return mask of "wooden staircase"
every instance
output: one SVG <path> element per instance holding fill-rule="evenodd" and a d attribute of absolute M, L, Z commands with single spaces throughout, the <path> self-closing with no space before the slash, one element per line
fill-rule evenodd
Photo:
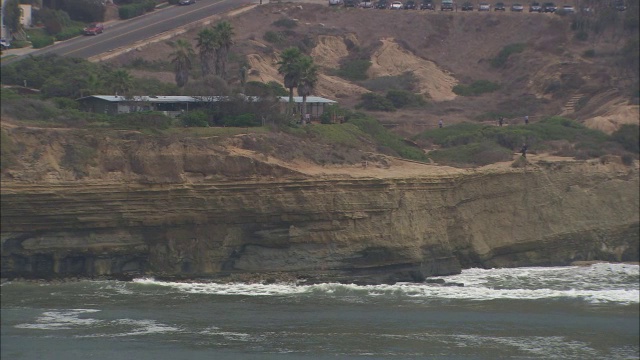
<path fill-rule="evenodd" d="M 581 93 L 578 93 L 571 96 L 571 97 L 563 107 L 562 111 L 560 115 L 564 115 L 572 113 L 576 112 L 575 111 L 576 106 L 578 103 L 585 95 Z"/>

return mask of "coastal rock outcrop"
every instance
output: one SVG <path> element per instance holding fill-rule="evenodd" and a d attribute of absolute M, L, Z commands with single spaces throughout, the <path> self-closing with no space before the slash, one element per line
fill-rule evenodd
<path fill-rule="evenodd" d="M 109 162 L 109 168 L 138 176 L 135 181 L 121 174 L 117 181 L 107 176 L 72 181 L 62 178 L 29 180 L 19 179 L 17 173 L 3 178 L 1 204 L 2 277 L 119 277 L 152 276 L 168 278 L 225 278 L 237 276 L 303 278 L 313 281 L 337 281 L 363 283 L 422 281 L 426 276 L 454 274 L 467 267 L 503 267 L 564 265 L 585 260 L 638 261 L 639 211 L 639 185 L 638 168 L 595 162 L 555 162 L 522 169 L 505 168 L 492 171 L 464 171 L 448 174 L 382 178 L 310 176 L 280 166 L 220 151 L 213 155 L 202 145 L 169 144 L 161 148 L 156 144 L 144 151 L 100 147 L 95 166 Z"/>

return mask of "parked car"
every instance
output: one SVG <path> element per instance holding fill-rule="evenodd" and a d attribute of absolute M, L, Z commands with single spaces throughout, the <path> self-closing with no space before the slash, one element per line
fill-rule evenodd
<path fill-rule="evenodd" d="M 387 0 L 378 0 L 378 1 L 375 6 L 376 9 L 387 9 L 389 5 Z"/>
<path fill-rule="evenodd" d="M 513 12 L 522 12 L 524 10 L 524 6 L 523 5 L 518 3 L 514 3 L 513 5 L 512 3 L 511 10 Z"/>
<path fill-rule="evenodd" d="M 494 11 L 503 11 L 503 13 L 506 9 L 506 7 L 504 3 L 502 2 L 497 2 L 494 7 Z"/>
<path fill-rule="evenodd" d="M 3 50 L 9 49 L 11 45 L 9 41 L 4 39 L 0 39 L 0 48 Z"/>
<path fill-rule="evenodd" d="M 95 35 L 103 33 L 104 29 L 104 28 L 103 24 L 99 23 L 93 23 L 83 29 L 85 35 Z"/>
<path fill-rule="evenodd" d="M 329 0 L 329 6 L 332 6 L 343 5 L 343 0 Z"/>
<path fill-rule="evenodd" d="M 614 3 L 614 8 L 619 11 L 624 11 L 628 8 L 627 7 L 625 3 L 624 0 L 616 0 Z"/>
<path fill-rule="evenodd" d="M 552 2 L 545 2 L 542 6 L 542 12 L 547 13 L 552 13 L 556 12 L 557 8 L 557 6 Z"/>
<path fill-rule="evenodd" d="M 542 11 L 542 7 L 539 2 L 534 2 L 530 4 L 529 8 L 529 12 L 536 12 L 541 13 Z"/>
<path fill-rule="evenodd" d="M 575 9 L 574 6 L 570 5 L 563 5 L 561 9 L 558 11 L 566 14 L 571 14 L 575 13 Z"/>
<path fill-rule="evenodd" d="M 398 1 L 393 1 L 390 6 L 389 8 L 393 10 L 402 9 L 403 9 L 403 5 L 402 2 Z"/>
<path fill-rule="evenodd" d="M 354 7 L 358 6 L 358 0 L 344 0 L 344 6 L 347 7 Z"/>
<path fill-rule="evenodd" d="M 406 1 L 406 3 L 404 5 L 404 9 L 407 10 L 415 10 L 417 8 L 416 3 L 414 0 L 408 0 L 410 1 Z"/>
<path fill-rule="evenodd" d="M 466 2 L 462 4 L 461 9 L 463 11 L 473 11 L 473 4 L 470 2 Z"/>
<path fill-rule="evenodd" d="M 484 3 L 484 2 L 479 4 L 478 11 L 490 11 L 491 9 L 491 7 L 489 3 Z"/>
<path fill-rule="evenodd" d="M 194 0 L 180 0 L 178 3 L 178 5 L 189 5 L 194 4 L 197 2 Z"/>
<path fill-rule="evenodd" d="M 453 0 L 442 0 L 440 10 L 443 11 L 454 11 L 454 5 Z"/>
<path fill-rule="evenodd" d="M 433 2 L 433 0 L 423 0 L 420 6 L 420 9 L 423 10 L 435 10 L 436 8 Z"/>
<path fill-rule="evenodd" d="M 360 4 L 361 7 L 364 8 L 373 8 L 374 6 L 374 5 L 373 1 L 369 0 L 362 0 Z"/>

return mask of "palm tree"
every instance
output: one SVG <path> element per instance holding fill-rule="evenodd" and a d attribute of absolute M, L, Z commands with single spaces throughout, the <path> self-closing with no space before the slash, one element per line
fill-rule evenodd
<path fill-rule="evenodd" d="M 121 93 L 119 94 L 125 95 L 131 88 L 133 83 L 133 79 L 129 73 L 125 70 L 120 69 L 115 71 L 110 75 L 109 80 L 110 85 L 116 94 Z"/>
<path fill-rule="evenodd" d="M 202 72 L 202 76 L 204 77 L 211 73 L 211 67 L 219 43 L 217 34 L 212 28 L 206 28 L 201 31 L 198 34 L 196 47 L 199 49 L 199 54 L 201 65 Z"/>
<path fill-rule="evenodd" d="M 219 23 L 215 26 L 214 30 L 217 36 L 218 41 L 217 45 L 218 45 L 216 56 L 216 74 L 226 80 L 226 67 L 228 59 L 229 50 L 233 44 L 233 40 L 232 38 L 235 34 L 233 28 L 229 22 L 225 21 Z"/>
<path fill-rule="evenodd" d="M 303 56 L 297 64 L 298 70 L 298 85 L 297 87 L 298 95 L 303 97 L 302 106 L 302 124 L 305 125 L 306 121 L 307 109 L 306 104 L 308 95 L 312 93 L 318 80 L 318 69 L 310 56 Z"/>
<path fill-rule="evenodd" d="M 180 39 L 172 44 L 174 51 L 170 55 L 171 61 L 174 65 L 175 79 L 178 87 L 183 87 L 188 81 L 189 75 L 192 65 L 192 59 L 195 54 L 190 44 L 185 39 Z"/>
<path fill-rule="evenodd" d="M 289 98 L 288 113 L 290 116 L 293 103 L 293 88 L 298 86 L 298 64 L 303 55 L 297 47 L 290 47 L 283 51 L 280 56 L 281 60 L 277 64 L 279 65 L 278 69 L 278 73 L 284 75 L 284 85 L 289 91 Z"/>

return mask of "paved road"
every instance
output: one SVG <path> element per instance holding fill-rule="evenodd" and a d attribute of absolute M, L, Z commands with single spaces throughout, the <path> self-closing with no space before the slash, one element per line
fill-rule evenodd
<path fill-rule="evenodd" d="M 149 13 L 141 17 L 125 21 L 117 21 L 107 25 L 103 34 L 92 36 L 82 36 L 41 49 L 30 52 L 29 55 L 39 55 L 52 53 L 64 56 L 87 58 L 108 52 L 154 36 L 161 33 L 179 28 L 217 14 L 223 13 L 253 3 L 257 3 L 257 0 L 198 0 L 195 4 L 184 6 L 174 6 Z M 1 61 L 3 65 L 17 61 L 27 55 L 23 55 Z"/>

